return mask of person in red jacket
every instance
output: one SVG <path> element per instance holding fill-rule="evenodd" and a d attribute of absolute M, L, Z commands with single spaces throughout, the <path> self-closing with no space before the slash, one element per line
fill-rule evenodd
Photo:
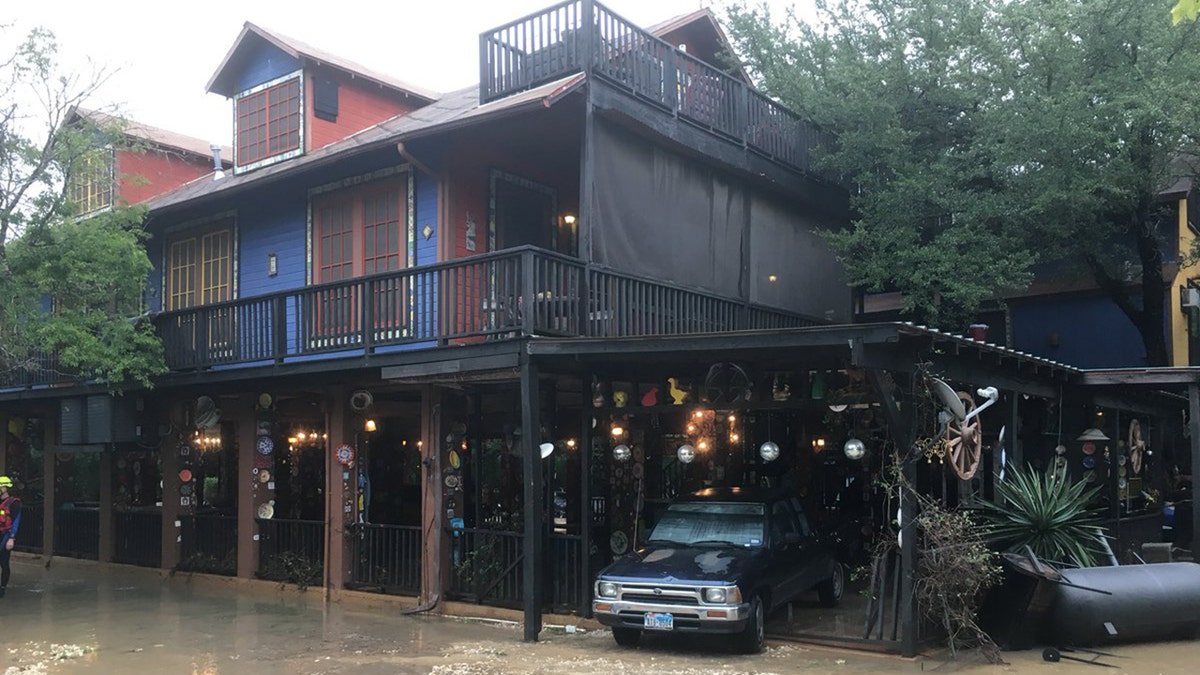
<path fill-rule="evenodd" d="M 10 493 L 14 483 L 9 476 L 0 476 L 0 597 L 4 596 L 10 577 L 10 558 L 20 523 L 21 509 L 20 499 Z"/>

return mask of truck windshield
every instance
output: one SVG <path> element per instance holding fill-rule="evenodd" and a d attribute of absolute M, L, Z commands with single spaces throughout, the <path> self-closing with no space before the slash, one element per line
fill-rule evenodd
<path fill-rule="evenodd" d="M 761 547 L 764 542 L 764 508 L 762 504 L 731 503 L 707 503 L 692 502 L 671 505 L 658 522 L 648 540 L 652 543 L 670 543 L 680 545 L 728 545 L 742 547 Z"/>

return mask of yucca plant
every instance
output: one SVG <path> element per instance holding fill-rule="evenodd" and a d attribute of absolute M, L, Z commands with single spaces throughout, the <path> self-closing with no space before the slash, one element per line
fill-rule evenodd
<path fill-rule="evenodd" d="M 1100 537 L 1104 536 L 1098 513 L 1088 506 L 1100 488 L 1089 489 L 1084 482 L 1072 482 L 1066 477 L 1055 478 L 1052 474 L 1027 467 L 1021 471 L 1010 467 L 1005 481 L 997 484 L 997 502 L 980 502 L 978 507 L 987 518 L 990 535 L 996 537 L 1006 550 L 1023 554 L 1028 546 L 1038 557 L 1046 560 L 1071 563 L 1083 567 L 1097 565 L 1103 552 Z"/>

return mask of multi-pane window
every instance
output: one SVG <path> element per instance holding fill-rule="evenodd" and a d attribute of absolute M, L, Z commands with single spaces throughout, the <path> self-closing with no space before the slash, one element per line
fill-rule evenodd
<path fill-rule="evenodd" d="M 278 155 L 299 149 L 301 138 L 301 81 L 298 76 L 259 91 L 238 98 L 236 105 L 237 143 L 237 165 L 241 167 Z"/>
<path fill-rule="evenodd" d="M 77 159 L 71 168 L 67 183 L 67 196 L 79 214 L 87 214 L 111 206 L 113 197 L 113 151 L 109 148 L 102 148 L 90 152 Z"/>
<path fill-rule="evenodd" d="M 315 282 L 322 283 L 401 269 L 408 263 L 404 240 L 406 229 L 406 178 L 372 182 L 364 186 L 340 191 L 314 200 L 314 218 Z"/>
<path fill-rule="evenodd" d="M 171 238 L 167 243 L 165 310 L 176 310 L 226 301 L 232 298 L 232 241 L 232 228 L 227 224 Z"/>

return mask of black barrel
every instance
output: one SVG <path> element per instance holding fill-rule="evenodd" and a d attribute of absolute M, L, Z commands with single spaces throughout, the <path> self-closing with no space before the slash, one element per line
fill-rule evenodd
<path fill-rule="evenodd" d="M 1061 571 L 1067 584 L 1057 585 L 1051 624 L 1059 646 L 1089 646 L 1109 643 L 1191 638 L 1200 632 L 1200 564 L 1185 562 L 1073 569 Z"/>

